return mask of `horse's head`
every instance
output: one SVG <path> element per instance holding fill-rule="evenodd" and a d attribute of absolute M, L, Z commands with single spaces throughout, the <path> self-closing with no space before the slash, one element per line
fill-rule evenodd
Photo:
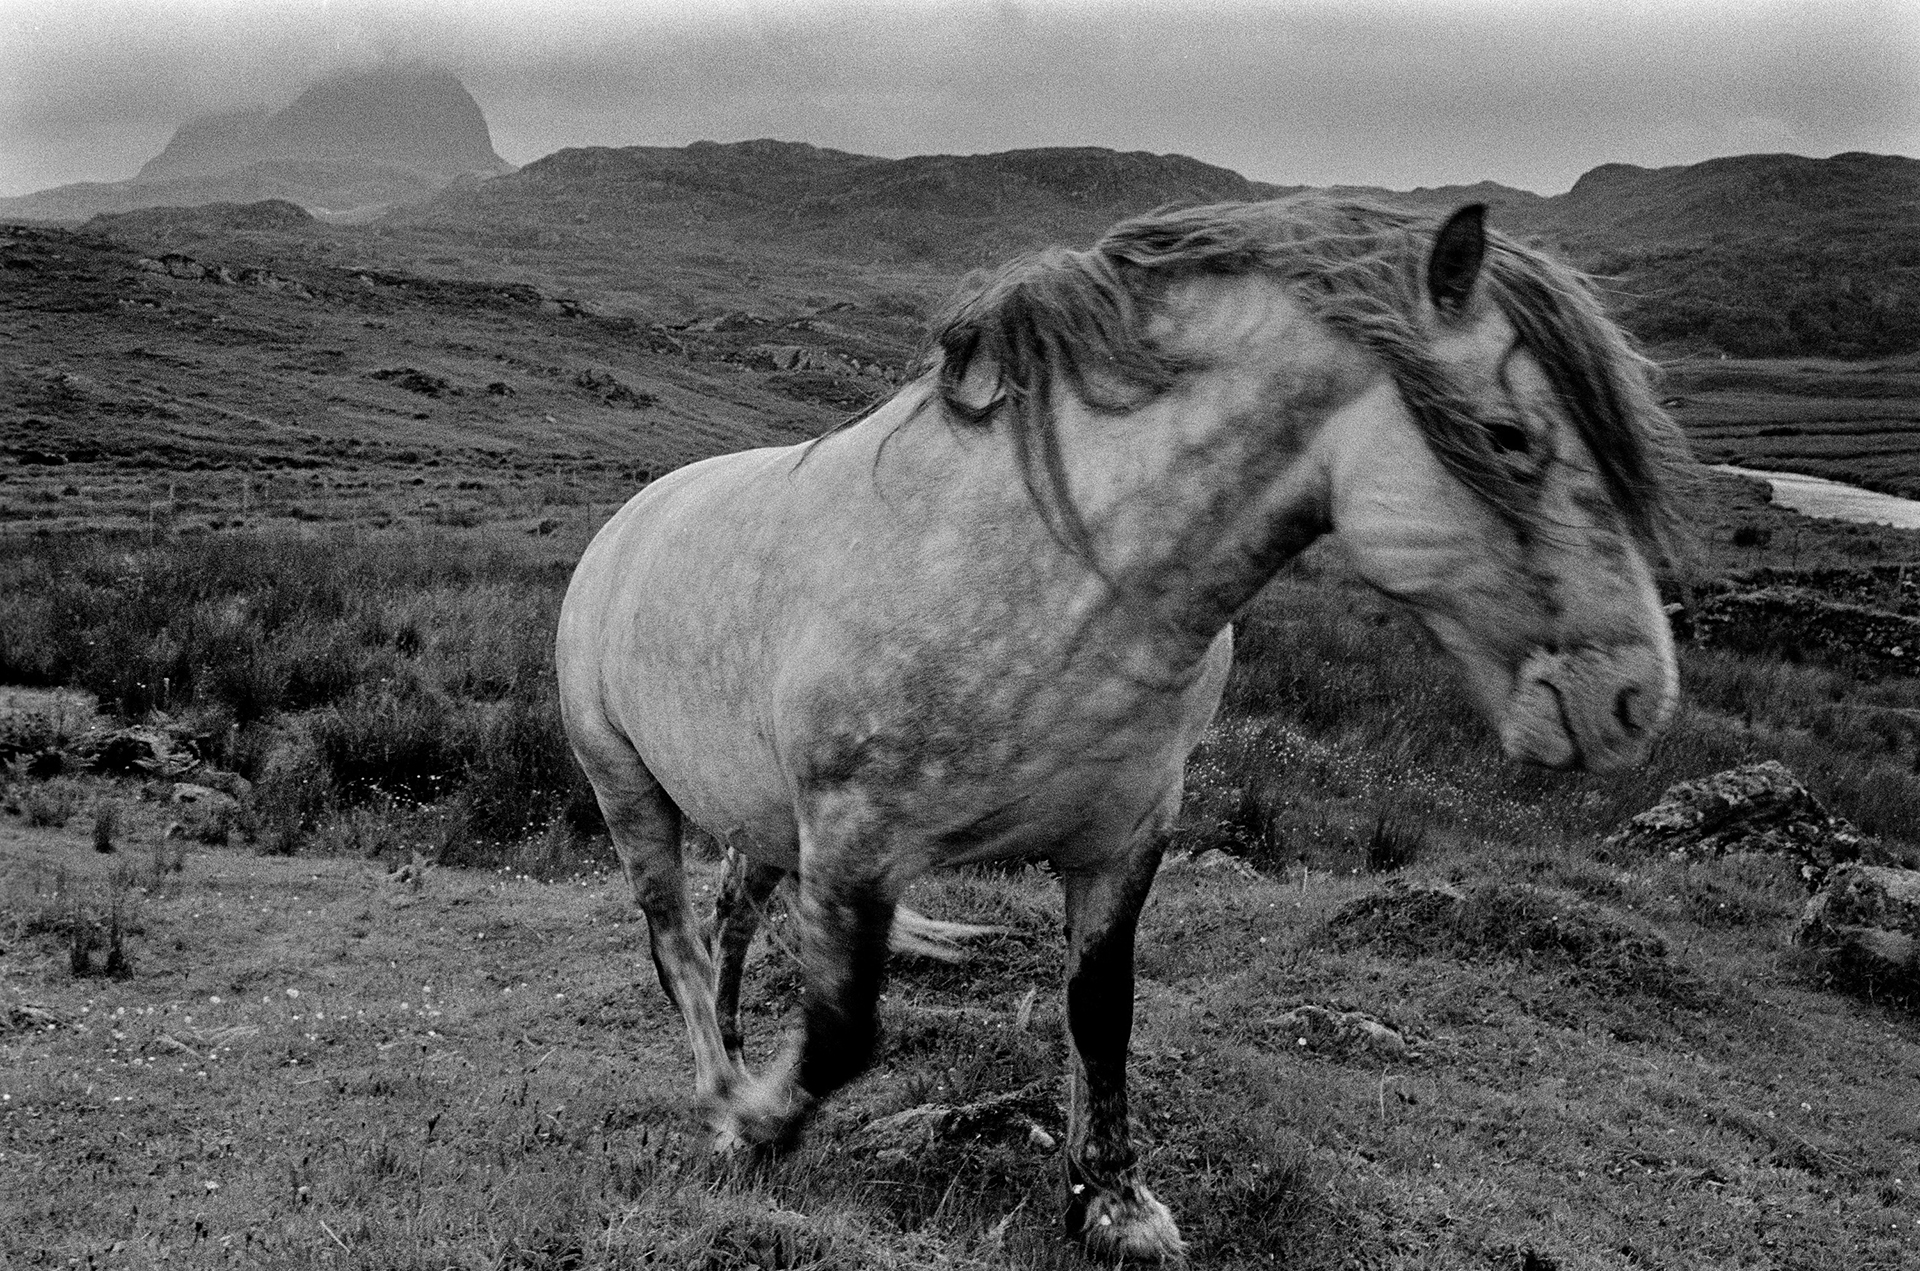
<path fill-rule="evenodd" d="M 1510 756 L 1559 768 L 1613 769 L 1640 761 L 1671 718 L 1678 694 L 1671 635 L 1643 551 L 1660 510 L 1659 454 L 1672 428 L 1651 401 L 1641 365 L 1571 276 L 1506 243 L 1489 243 L 1476 206 L 1455 214 L 1432 240 L 1422 281 L 1424 348 L 1403 367 L 1333 414 L 1320 434 L 1332 527 L 1364 580 L 1408 605 L 1460 664 Z"/>

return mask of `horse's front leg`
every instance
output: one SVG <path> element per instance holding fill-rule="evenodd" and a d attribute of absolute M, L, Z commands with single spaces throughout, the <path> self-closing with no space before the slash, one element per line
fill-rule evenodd
<path fill-rule="evenodd" d="M 1135 1176 L 1136 1153 L 1130 1137 L 1126 1066 L 1132 1026 L 1135 930 L 1163 850 L 1160 835 L 1142 835 L 1125 854 L 1102 869 L 1064 872 L 1068 943 L 1067 1002 L 1070 1039 L 1067 1174 L 1070 1192 L 1066 1217 L 1067 1229 L 1097 1255 L 1149 1259 L 1178 1259 L 1187 1248 L 1169 1211 Z"/>
<path fill-rule="evenodd" d="M 904 874 L 886 849 L 884 836 L 867 817 L 852 814 L 858 805 L 847 797 L 823 798 L 801 826 L 798 898 L 794 911 L 805 978 L 803 1031 L 789 1059 L 740 1091 L 728 1105 L 729 1129 L 742 1143 L 781 1149 L 792 1145 L 817 1103 L 862 1073 L 870 1063 L 878 1037 L 876 1006 L 883 979 L 889 936 Z"/>

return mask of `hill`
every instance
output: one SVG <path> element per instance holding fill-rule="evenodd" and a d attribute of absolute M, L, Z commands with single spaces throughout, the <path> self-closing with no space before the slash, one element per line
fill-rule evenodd
<path fill-rule="evenodd" d="M 867 264 L 916 265 L 956 272 L 1051 243 L 1086 244 L 1117 219 L 1160 205 L 1280 197 L 1309 187 L 1263 184 L 1189 158 L 1080 148 L 888 160 L 773 140 L 733 144 L 562 150 L 506 178 L 451 189 L 425 206 L 397 213 L 393 222 L 472 242 L 620 239 L 642 249 L 704 237 L 759 252 L 807 254 Z M 1748 355 L 1878 356 L 1920 350 L 1920 160 L 1847 153 L 1824 161 L 1787 155 L 1748 155 L 1653 171 L 1617 164 L 1595 168 L 1564 195 L 1545 197 L 1489 182 L 1404 191 L 1339 186 L 1330 192 L 1436 211 L 1479 200 L 1506 231 L 1545 241 L 1610 282 L 1627 322 L 1644 341 L 1681 350 Z"/>
<path fill-rule="evenodd" d="M 787 142 L 765 140 L 730 144 L 699 142 L 686 147 L 569 148 L 532 163 L 506 178 L 450 189 L 427 206 L 395 214 L 393 223 L 486 240 L 555 229 L 620 234 L 644 243 L 683 241 L 691 234 L 869 263 L 922 263 L 953 270 L 996 262 L 1015 252 L 1054 242 L 1086 242 L 1121 216 L 1171 202 L 1208 202 L 1268 198 L 1306 188 L 1269 186 L 1190 158 L 1083 148 L 1038 149 L 969 156 L 935 155 L 892 160 Z"/>
<path fill-rule="evenodd" d="M 128 181 L 68 185 L 0 202 L 0 217 L 66 221 L 148 207 L 286 199 L 334 218 L 367 219 L 395 205 L 425 200 L 462 174 L 496 174 L 510 167 L 494 153 L 484 115 L 459 80 L 448 72 L 406 65 L 334 77 L 315 84 L 279 112 L 246 111 L 200 117 L 182 125 L 164 149 Z"/>
<path fill-rule="evenodd" d="M 1567 193 L 1516 211 L 1520 227 L 1543 236 L 1585 267 L 1612 279 L 1626 320 L 1644 340 L 1753 357 L 1808 355 L 1858 358 L 1920 351 L 1920 159 L 1850 153 L 1822 160 L 1789 155 L 1744 155 L 1655 170 L 1615 164 L 1593 169 Z"/>

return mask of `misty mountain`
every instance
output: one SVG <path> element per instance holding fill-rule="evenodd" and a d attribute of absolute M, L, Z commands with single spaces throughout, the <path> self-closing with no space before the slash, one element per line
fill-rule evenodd
<path fill-rule="evenodd" d="M 318 82 L 279 112 L 247 111 L 205 116 L 181 125 L 168 145 L 129 181 L 68 185 L 0 202 L 0 215 L 21 219 L 72 220 L 148 207 L 285 199 L 335 219 L 368 219 L 396 205 L 423 201 L 467 174 L 494 175 L 510 168 L 494 151 L 484 115 L 455 75 L 431 68 L 413 65 L 345 75 Z"/>

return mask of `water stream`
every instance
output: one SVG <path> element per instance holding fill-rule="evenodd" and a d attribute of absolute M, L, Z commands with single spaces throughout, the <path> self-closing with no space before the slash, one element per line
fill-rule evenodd
<path fill-rule="evenodd" d="M 1711 465 L 1714 471 L 1766 481 L 1771 489 L 1773 503 L 1806 516 L 1920 530 L 1920 501 L 1882 493 L 1827 479 L 1794 473 L 1751 469 L 1733 465 Z"/>

